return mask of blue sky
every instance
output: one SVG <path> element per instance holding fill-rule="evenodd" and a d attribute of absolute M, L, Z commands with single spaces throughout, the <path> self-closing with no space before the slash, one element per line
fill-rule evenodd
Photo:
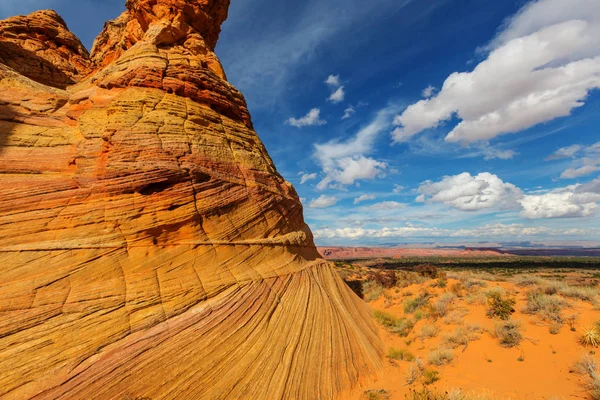
<path fill-rule="evenodd" d="M 216 51 L 232 83 L 245 94 L 256 129 L 282 175 L 294 184 L 305 205 L 305 216 L 319 244 L 474 243 L 600 243 L 600 41 L 600 0 L 517 0 L 303 0 L 234 0 Z M 88 48 L 106 20 L 117 16 L 123 9 L 124 0 L 44 0 L 1 0 L 0 17 L 47 7 L 56 9 Z"/>

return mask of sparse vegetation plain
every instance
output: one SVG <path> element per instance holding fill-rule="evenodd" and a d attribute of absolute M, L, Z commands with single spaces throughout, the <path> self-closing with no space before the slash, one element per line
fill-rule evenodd
<path fill-rule="evenodd" d="M 565 398 L 584 389 L 590 399 L 600 399 L 600 378 L 595 351 L 600 345 L 600 257 L 522 257 L 518 256 L 500 260 L 496 257 L 484 258 L 446 259 L 426 257 L 395 259 L 345 260 L 336 264 L 345 280 L 359 286 L 364 300 L 368 302 L 387 346 L 387 373 L 377 383 L 386 390 L 384 398 L 414 400 L 454 400 L 499 399 L 526 393 L 548 398 Z M 511 385 L 498 384 L 498 373 Z M 461 378 L 465 374 L 474 377 L 468 383 Z M 399 385 L 396 379 L 398 375 L 406 377 Z M 373 397 L 380 393 L 373 388 Z M 588 358 L 578 362 L 583 354 Z M 462 390 L 448 390 L 458 386 Z"/>

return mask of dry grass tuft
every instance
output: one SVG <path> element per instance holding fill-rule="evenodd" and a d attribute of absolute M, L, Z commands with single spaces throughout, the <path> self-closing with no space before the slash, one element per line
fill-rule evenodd
<path fill-rule="evenodd" d="M 467 346 L 469 342 L 479 339 L 482 331 L 481 327 L 477 325 L 465 324 L 464 326 L 460 326 L 456 328 L 453 332 L 442 337 L 442 343 L 447 346 L 453 349 L 457 348 L 461 346 Z"/>
<path fill-rule="evenodd" d="M 398 318 L 393 315 L 379 310 L 374 310 L 373 315 L 376 321 L 382 325 L 391 332 L 396 334 L 402 337 L 406 337 L 412 330 L 414 326 L 414 321 L 406 318 Z"/>
<path fill-rule="evenodd" d="M 428 358 L 428 363 L 434 365 L 439 366 L 449 364 L 451 363 L 454 357 L 452 350 L 446 349 L 438 349 L 440 350 L 435 350 L 429 353 Z"/>
<path fill-rule="evenodd" d="M 407 349 L 398 349 L 391 347 L 388 352 L 387 357 L 388 359 L 411 362 L 415 361 L 415 357 L 411 351 Z"/>
<path fill-rule="evenodd" d="M 418 335 L 421 340 L 423 340 L 433 338 L 437 336 L 439 332 L 439 330 L 437 326 L 433 324 L 427 324 L 423 326 L 422 327 Z"/>
<path fill-rule="evenodd" d="M 573 365 L 572 372 L 582 375 L 586 376 L 585 387 L 588 391 L 592 399 L 596 400 L 600 400 L 600 376 L 598 373 L 598 368 L 597 364 L 595 360 L 592 356 L 588 355 L 584 355 Z"/>

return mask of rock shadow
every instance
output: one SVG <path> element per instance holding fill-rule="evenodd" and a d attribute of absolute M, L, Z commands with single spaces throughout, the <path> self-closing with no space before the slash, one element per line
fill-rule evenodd
<path fill-rule="evenodd" d="M 40 57 L 33 52 L 25 49 L 14 43 L 10 42 L 0 42 L 0 62 L 24 76 L 37 82 L 45 85 L 61 89 L 65 89 L 68 86 L 76 83 L 71 77 L 48 61 Z"/>

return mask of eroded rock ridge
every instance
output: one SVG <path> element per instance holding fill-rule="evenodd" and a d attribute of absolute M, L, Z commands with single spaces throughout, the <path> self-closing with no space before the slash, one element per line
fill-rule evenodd
<path fill-rule="evenodd" d="M 125 396 L 160 399 L 337 399 L 377 368 L 381 361 L 378 337 L 365 307 L 317 252 L 294 188 L 280 176 L 255 131 L 242 94 L 229 83 L 214 50 L 230 2 L 226 0 L 127 0 L 127 11 L 106 25 L 89 53 L 56 13 L 46 10 L 0 22 L 0 399 L 121 399 Z"/>

